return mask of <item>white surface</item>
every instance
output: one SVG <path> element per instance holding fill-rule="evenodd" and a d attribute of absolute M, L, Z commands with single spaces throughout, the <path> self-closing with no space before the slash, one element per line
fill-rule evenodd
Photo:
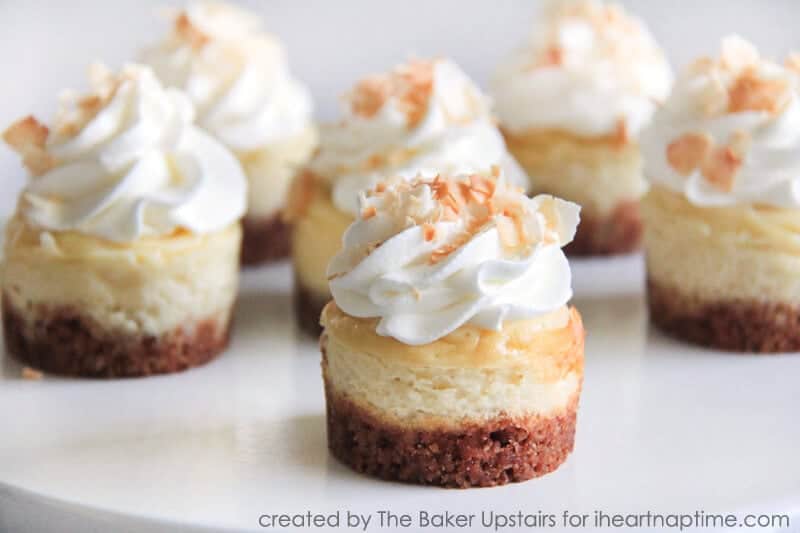
<path fill-rule="evenodd" d="M 290 312 L 290 272 L 286 265 L 246 273 L 231 351 L 210 365 L 178 375 L 135 380 L 101 381 L 49 378 L 36 382 L 20 380 L 21 366 L 3 355 L 0 365 L 0 531 L 159 531 L 169 522 L 176 531 L 190 531 L 189 525 L 220 529 L 257 529 L 261 513 L 348 510 L 366 513 L 384 509 L 415 514 L 422 510 L 529 512 L 655 511 L 672 512 L 760 510 L 793 513 L 794 527 L 800 526 L 800 426 L 797 422 L 799 355 L 749 356 L 698 350 L 665 338 L 648 328 L 642 289 L 642 265 L 638 256 L 576 264 L 576 301 L 588 330 L 585 385 L 581 402 L 575 452 L 558 471 L 539 479 L 500 488 L 459 491 L 388 483 L 355 474 L 332 459 L 326 452 L 323 397 L 316 343 L 295 331 Z"/>
<path fill-rule="evenodd" d="M 236 2 L 262 14 L 267 29 L 284 39 L 294 72 L 309 84 L 316 102 L 318 118 L 335 118 L 338 96 L 363 74 L 384 70 L 411 54 L 451 56 L 483 86 L 499 60 L 524 40 L 538 7 L 538 0 L 405 0 L 401 1 L 347 0 L 244 0 Z M 184 0 L 83 0 L 76 2 L 45 0 L 0 0 L 0 63 L 3 69 L 2 97 L 0 101 L 0 129 L 30 112 L 49 119 L 54 111 L 58 92 L 66 87 L 85 88 L 87 63 L 99 59 L 115 67 L 133 58 L 142 45 L 160 37 L 167 28 L 153 15 L 158 6 L 184 4 Z M 791 48 L 800 48 L 800 36 L 795 23 L 800 16 L 800 3 L 795 0 L 722 0 L 685 1 L 623 0 L 623 4 L 645 19 L 675 65 L 683 65 L 698 54 L 716 52 L 721 37 L 735 30 L 754 42 L 766 55 L 782 57 Z M 15 203 L 15 193 L 22 184 L 24 176 L 17 156 L 4 147 L 0 148 L 0 214 L 7 213 Z"/>

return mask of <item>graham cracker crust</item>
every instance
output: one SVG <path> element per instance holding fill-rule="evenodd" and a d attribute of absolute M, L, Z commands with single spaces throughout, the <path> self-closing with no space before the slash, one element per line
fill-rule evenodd
<path fill-rule="evenodd" d="M 581 220 L 574 239 L 564 249 L 566 254 L 570 256 L 589 256 L 625 254 L 637 251 L 641 246 L 643 227 L 638 202 L 632 201 L 619 202 L 615 209 L 606 217 L 594 217 L 581 215 Z"/>
<path fill-rule="evenodd" d="M 46 318 L 31 322 L 4 297 L 2 307 L 3 332 L 7 351 L 23 364 L 52 374 L 96 378 L 142 377 L 157 374 L 174 373 L 207 363 L 227 347 L 230 336 L 230 321 L 221 322 L 218 318 L 212 317 L 195 324 L 190 328 L 179 328 L 156 337 L 148 335 L 122 335 L 106 331 L 93 320 L 70 308 L 56 308 L 43 310 L 40 314 Z"/>
<path fill-rule="evenodd" d="M 800 351 L 800 306 L 786 303 L 733 300 L 729 301 L 703 301 L 696 297 L 682 293 L 679 289 L 661 284 L 651 279 L 647 280 L 647 292 L 651 323 L 670 336 L 702 346 L 734 352 L 769 353 Z"/>
<path fill-rule="evenodd" d="M 336 458 L 356 471 L 387 480 L 455 488 L 487 487 L 528 480 L 554 471 L 564 462 L 573 449 L 576 424 L 578 396 L 559 414 L 545 417 L 538 415 L 519 417 L 501 416 L 485 422 L 468 422 L 455 429 L 436 429 L 405 427 L 380 419 L 353 402 L 344 394 L 333 390 L 325 374 L 327 361 L 325 348 L 321 340 L 323 376 L 325 387 L 328 447 Z"/>
<path fill-rule="evenodd" d="M 518 418 L 500 417 L 483 423 L 469 423 L 456 430 L 419 430 L 412 427 L 405 428 L 381 421 L 343 396 L 331 391 L 326 387 L 328 447 L 336 458 L 356 471 L 383 479 L 428 485 L 456 488 L 487 487 L 528 480 L 555 471 L 573 450 L 576 420 L 576 404 L 572 405 L 561 414 L 549 417 L 533 416 Z"/>
<path fill-rule="evenodd" d="M 330 301 L 331 297 L 327 294 L 323 297 L 314 291 L 303 286 L 295 273 L 295 279 L 293 295 L 294 311 L 297 323 L 300 330 L 313 337 L 318 338 L 322 332 L 322 327 L 320 323 L 320 318 L 324 307 Z"/>
<path fill-rule="evenodd" d="M 241 254 L 241 263 L 246 266 L 254 266 L 280 260 L 288 257 L 290 253 L 290 226 L 283 221 L 280 212 L 274 215 L 263 218 L 246 217 L 242 220 L 243 236 Z"/>

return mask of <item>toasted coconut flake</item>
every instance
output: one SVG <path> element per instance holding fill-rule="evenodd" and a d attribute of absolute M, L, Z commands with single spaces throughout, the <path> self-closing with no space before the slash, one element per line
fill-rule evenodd
<path fill-rule="evenodd" d="M 390 94 L 390 86 L 387 80 L 381 77 L 373 76 L 364 79 L 358 82 L 350 96 L 350 102 L 351 108 L 354 114 L 365 118 L 370 118 L 376 115 L 383 106 Z"/>
<path fill-rule="evenodd" d="M 292 181 L 287 198 L 287 202 L 283 212 L 283 219 L 287 222 L 293 222 L 303 217 L 312 201 L 316 190 L 318 178 L 309 170 L 305 170 L 298 174 Z"/>
<path fill-rule="evenodd" d="M 182 39 L 187 42 L 190 46 L 196 50 L 200 49 L 210 42 L 210 37 L 198 29 L 191 21 L 188 15 L 184 11 L 176 17 L 174 26 L 176 34 Z"/>
<path fill-rule="evenodd" d="M 614 137 L 614 145 L 619 148 L 619 147 L 623 147 L 629 142 L 630 138 L 628 131 L 627 124 L 624 118 L 618 118 L 615 124 Z"/>
<path fill-rule="evenodd" d="M 43 373 L 40 371 L 27 366 L 24 366 L 21 371 L 21 377 L 25 380 L 38 381 L 43 379 Z"/>
<path fill-rule="evenodd" d="M 667 159 L 671 167 L 682 176 L 687 176 L 702 165 L 714 145 L 713 140 L 710 136 L 704 133 L 687 133 L 670 143 L 667 148 Z"/>
<path fill-rule="evenodd" d="M 485 204 L 494 195 L 496 188 L 496 181 L 476 174 L 471 176 L 470 177 L 470 185 L 473 194 L 479 195 L 482 199 L 477 203 L 481 203 Z"/>
<path fill-rule="evenodd" d="M 791 89 L 786 79 L 764 79 L 758 76 L 758 73 L 751 69 L 746 69 L 736 80 L 729 90 L 728 111 L 734 113 L 748 111 L 765 111 L 772 114 L 780 112 L 789 99 Z"/>
<path fill-rule="evenodd" d="M 429 242 L 434 240 L 436 237 L 436 230 L 435 226 L 429 223 L 426 223 L 422 225 L 424 239 Z"/>
<path fill-rule="evenodd" d="M 800 53 L 794 52 L 787 57 L 784 64 L 786 68 L 800 74 Z"/>
<path fill-rule="evenodd" d="M 449 255 L 453 251 L 446 247 L 442 247 L 432 252 L 429 258 L 429 264 L 433 265 L 439 263 Z"/>
<path fill-rule="evenodd" d="M 357 83 L 353 90 L 348 96 L 352 112 L 356 115 L 366 118 L 374 117 L 390 98 L 396 98 L 401 111 L 405 114 L 408 126 L 412 128 L 416 126 L 424 116 L 427 110 L 429 98 L 433 91 L 433 81 L 434 61 L 428 61 L 416 60 L 400 66 L 388 74 L 370 76 Z"/>
<path fill-rule="evenodd" d="M 443 179 L 438 175 L 431 184 L 431 188 L 433 192 L 433 197 L 445 206 L 450 208 L 457 214 L 459 211 L 459 202 L 456 196 L 459 186 L 451 180 Z"/>
<path fill-rule="evenodd" d="M 511 218 L 504 216 L 498 216 L 496 219 L 496 225 L 501 243 L 504 247 L 513 248 L 519 246 L 520 241 L 515 222 Z"/>
<path fill-rule="evenodd" d="M 366 220 L 372 218 L 377 215 L 377 210 L 375 206 L 369 206 L 362 210 L 361 215 L 362 219 Z"/>
<path fill-rule="evenodd" d="M 471 234 L 464 232 L 456 237 L 452 242 L 444 245 L 432 252 L 428 262 L 431 264 L 435 264 L 445 259 L 469 241 Z"/>
<path fill-rule="evenodd" d="M 738 36 L 733 35 L 723 39 L 722 46 L 720 64 L 722 68 L 732 72 L 737 72 L 758 63 L 759 59 L 759 55 L 757 50 L 752 44 Z"/>
<path fill-rule="evenodd" d="M 404 74 L 404 78 L 407 84 L 407 88 L 404 93 L 401 99 L 409 126 L 413 128 L 419 123 L 426 113 L 429 98 L 433 91 L 433 62 L 428 62 L 416 61 L 408 65 Z"/>
<path fill-rule="evenodd" d="M 702 172 L 708 182 L 721 191 L 728 192 L 732 190 L 735 176 L 742 164 L 742 159 L 730 146 L 723 146 L 713 150 L 703 163 Z"/>
<path fill-rule="evenodd" d="M 529 229 L 526 225 L 526 209 L 523 192 L 507 184 L 500 188 L 494 177 L 478 174 L 474 174 L 467 177 L 451 178 L 436 177 L 424 179 L 420 182 L 430 188 L 431 197 L 437 204 L 432 212 L 427 210 L 425 215 L 405 214 L 404 227 L 420 226 L 423 238 L 429 243 L 439 237 L 435 223 L 445 221 L 460 222 L 463 229 L 452 239 L 436 248 L 429 256 L 429 263 L 434 264 L 440 262 L 464 245 L 490 223 L 497 221 L 503 247 L 514 248 L 530 245 L 544 237 L 540 235 L 529 235 Z M 399 180 L 388 187 L 382 187 L 380 192 L 372 191 L 373 197 L 381 195 L 391 204 L 395 196 L 403 190 L 409 191 L 421 183 Z M 361 212 L 364 218 L 371 218 L 374 214 L 371 209 Z M 403 202 L 419 202 L 419 197 L 412 195 Z M 546 242 L 558 242 L 558 237 L 551 235 Z M 405 208 L 400 211 L 406 213 Z"/>
<path fill-rule="evenodd" d="M 537 66 L 541 68 L 546 67 L 555 67 L 563 64 L 564 56 L 564 51 L 562 47 L 557 45 L 552 45 L 547 48 Z"/>
<path fill-rule="evenodd" d="M 79 107 L 86 112 L 91 113 L 96 113 L 103 105 L 103 99 L 99 96 L 101 95 L 93 94 L 81 98 L 78 102 Z"/>
<path fill-rule="evenodd" d="M 478 204 L 485 205 L 489 199 L 489 196 L 485 192 L 472 188 L 468 189 L 468 197 L 471 202 Z"/>
<path fill-rule="evenodd" d="M 31 147 L 44 148 L 49 134 L 49 129 L 34 117 L 30 115 L 12 124 L 3 134 L 4 141 L 16 151 L 23 152 Z"/>
<path fill-rule="evenodd" d="M 33 176 L 39 176 L 45 173 L 53 167 L 55 163 L 51 155 L 47 154 L 46 145 L 50 130 L 32 116 L 28 116 L 12 124 L 2 135 L 3 140 L 14 150 L 22 156 L 23 162 Z"/>

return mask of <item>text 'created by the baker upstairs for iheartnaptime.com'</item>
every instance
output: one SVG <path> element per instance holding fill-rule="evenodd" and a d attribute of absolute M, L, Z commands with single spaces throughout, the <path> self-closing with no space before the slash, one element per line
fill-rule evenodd
<path fill-rule="evenodd" d="M 259 516 L 258 523 L 261 528 L 278 530 L 363 531 L 393 531 L 405 529 L 412 531 L 471 530 L 496 531 L 523 530 L 604 529 L 634 529 L 649 528 L 680 531 L 694 529 L 743 528 L 781 530 L 791 530 L 790 516 L 786 514 L 750 514 L 716 513 L 699 510 L 681 513 L 661 513 L 653 511 L 630 513 L 618 513 L 600 510 L 583 513 L 566 510 L 551 512 L 540 510 L 503 512 L 491 510 L 464 512 L 418 510 L 414 512 L 396 512 L 388 510 L 377 510 L 370 512 L 356 512 L 349 510 L 337 510 L 330 512 L 267 513 Z"/>

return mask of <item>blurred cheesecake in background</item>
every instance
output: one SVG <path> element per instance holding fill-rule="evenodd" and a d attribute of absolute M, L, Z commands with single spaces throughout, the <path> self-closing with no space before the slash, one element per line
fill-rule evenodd
<path fill-rule="evenodd" d="M 725 350 L 765 352 L 800 351 L 800 101 L 798 94 L 799 58 L 791 57 L 784 66 L 761 58 L 754 46 L 736 36 L 724 39 L 719 58 L 700 58 L 683 71 L 669 100 L 642 138 L 647 177 L 653 184 L 642 205 L 646 226 L 645 237 L 650 315 L 653 322 L 668 333 L 692 342 Z"/>
<path fill-rule="evenodd" d="M 19 199 L 17 209 L 6 230 L 2 292 L 3 329 L 7 351 L 26 365 L 52 373 L 94 377 L 129 377 L 178 371 L 207 362 L 227 347 L 232 309 L 237 295 L 241 233 L 239 221 L 246 209 L 246 181 L 238 161 L 228 149 L 195 126 L 192 102 L 176 89 L 164 89 L 149 68 L 129 65 L 116 74 L 97 66 L 90 71 L 92 90 L 87 95 L 64 94 L 56 120 L 48 127 L 30 116 L 17 122 L 2 135 L 5 141 L 22 156 L 31 176 Z"/>
<path fill-rule="evenodd" d="M 289 256 L 289 232 L 281 216 L 290 182 L 297 169 L 307 161 L 316 146 L 317 134 L 312 121 L 312 102 L 309 90 L 290 74 L 284 49 L 274 37 L 262 31 L 260 20 L 254 15 L 225 3 L 206 2 L 192 4 L 171 14 L 173 25 L 171 32 L 161 41 L 145 49 L 140 59 L 151 66 L 165 85 L 176 87 L 186 92 L 195 105 L 198 125 L 214 136 L 236 154 L 243 167 L 249 183 L 248 210 L 243 222 L 244 233 L 242 259 L 245 264 L 253 265 Z"/>
<path fill-rule="evenodd" d="M 358 214 L 358 194 L 389 177 L 400 176 L 411 179 L 419 173 L 488 171 L 497 164 L 505 170 L 508 181 L 525 188 L 529 187 L 527 177 L 507 151 L 503 138 L 494 122 L 488 101 L 477 86 L 451 60 L 412 60 L 385 74 L 370 76 L 360 81 L 344 99 L 343 116 L 339 122 L 322 127 L 318 152 L 293 186 L 287 213 L 293 225 L 291 246 L 296 283 L 295 306 L 300 327 L 318 336 L 320 311 L 330 298 L 325 268 L 340 246 L 344 230 Z"/>
<path fill-rule="evenodd" d="M 361 197 L 360 214 L 345 233 L 343 248 L 327 267 L 333 299 L 322 311 L 323 332 L 320 342 L 327 409 L 328 445 L 334 456 L 357 471 L 385 479 L 461 488 L 498 485 L 530 479 L 555 470 L 573 449 L 577 408 L 583 380 L 584 332 L 579 313 L 566 305 L 572 296 L 570 267 L 561 247 L 573 237 L 578 221 L 579 206 L 546 195 L 528 198 L 520 188 L 511 186 L 495 175 L 442 176 L 381 182 Z"/>
<path fill-rule="evenodd" d="M 510 150 L 530 176 L 536 193 L 550 193 L 582 205 L 582 223 L 574 241 L 566 250 L 569 255 L 599 255 L 631 252 L 639 248 L 642 232 L 638 201 L 646 189 L 637 138 L 658 106 L 668 95 L 672 80 L 671 70 L 662 52 L 642 21 L 626 13 L 620 6 L 592 0 L 554 1 L 546 3 L 527 43 L 517 50 L 498 68 L 491 85 L 496 110 Z"/>

